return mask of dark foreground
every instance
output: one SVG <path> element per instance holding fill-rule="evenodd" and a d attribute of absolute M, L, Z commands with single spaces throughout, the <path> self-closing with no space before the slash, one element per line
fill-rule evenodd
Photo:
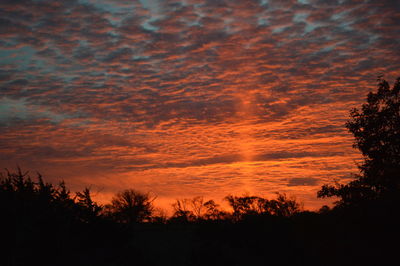
<path fill-rule="evenodd" d="M 288 213 L 277 211 L 274 201 L 262 201 L 270 206 L 256 209 L 254 204 L 263 198 L 249 197 L 230 197 L 243 205 L 235 205 L 235 212 L 215 215 L 194 216 L 192 212 L 177 208 L 175 215 L 170 218 L 150 216 L 144 219 L 137 210 L 136 205 L 132 205 L 124 212 L 132 215 L 130 220 L 115 209 L 119 202 L 113 202 L 114 209 L 96 205 L 91 199 L 88 190 L 73 197 L 63 183 L 57 188 L 40 180 L 33 182 L 23 174 L 11 174 L 1 181 L 0 200 L 2 241 L 3 247 L 0 265 L 173 265 L 345 265 L 397 265 L 398 261 L 399 234 L 398 205 L 393 202 L 372 202 L 354 207 L 345 208 L 323 209 L 318 213 L 296 210 Z M 279 208 L 288 208 L 281 204 Z M 284 199 L 287 204 L 291 200 Z M 143 220 L 134 220 L 139 217 Z"/>
<path fill-rule="evenodd" d="M 391 230 L 397 229 L 398 223 L 380 221 L 378 216 L 366 222 L 357 218 L 334 217 L 330 214 L 324 215 L 309 213 L 302 213 L 290 219 L 282 219 L 274 217 L 252 217 L 236 223 L 228 221 L 207 221 L 183 224 L 178 223 L 119 225 L 101 221 L 92 224 L 66 223 L 66 221 L 43 221 L 34 224 L 21 221 L 16 225 L 4 224 L 2 241 L 6 246 L 3 250 L 2 265 L 175 265 L 336 265 L 397 265 L 399 233 Z"/>

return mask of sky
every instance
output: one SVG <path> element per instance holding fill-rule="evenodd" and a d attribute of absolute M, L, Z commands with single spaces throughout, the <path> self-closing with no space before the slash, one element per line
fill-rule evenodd
<path fill-rule="evenodd" d="M 33 174 L 37 171 L 43 174 L 46 180 L 55 183 L 63 179 L 74 192 L 89 186 L 99 202 L 106 202 L 115 192 L 130 188 L 156 194 L 159 206 L 169 206 L 175 199 L 199 196 L 220 201 L 228 194 L 240 195 L 246 193 L 272 198 L 276 192 L 286 193 L 303 202 L 306 209 L 316 209 L 330 201 L 317 199 L 316 193 L 323 183 L 348 182 L 356 171 L 361 158 L 359 152 L 352 148 L 353 139 L 344 126 L 349 117 L 349 109 L 362 105 L 368 92 L 376 88 L 376 77 L 382 74 L 391 83 L 400 73 L 400 2 L 396 0 L 124 0 L 77 0 L 59 1 L 37 0 L 1 0 L 0 5 L 0 168 L 14 169 L 18 165 Z"/>

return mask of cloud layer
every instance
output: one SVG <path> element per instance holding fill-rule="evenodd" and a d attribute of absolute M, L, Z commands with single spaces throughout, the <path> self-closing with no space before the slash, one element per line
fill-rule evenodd
<path fill-rule="evenodd" d="M 310 208 L 321 205 L 314 195 L 322 183 L 337 179 L 348 179 L 350 173 L 356 171 L 355 163 L 360 157 L 351 147 L 352 138 L 344 129 L 349 109 L 360 105 L 380 73 L 392 81 L 399 73 L 400 4 L 390 0 L 334 0 L 330 1 L 308 0 L 242 0 L 238 1 L 186 0 L 179 1 L 169 0 L 81 0 L 59 1 L 33 0 L 3 0 L 0 4 L 0 150 L 0 166 L 10 168 L 17 164 L 49 174 L 54 181 L 63 178 L 76 189 L 92 184 L 101 190 L 99 197 L 107 198 L 110 194 L 127 186 L 153 191 L 166 201 L 174 198 L 201 195 L 219 199 L 229 193 L 248 192 L 267 195 L 280 191 L 296 195 Z"/>

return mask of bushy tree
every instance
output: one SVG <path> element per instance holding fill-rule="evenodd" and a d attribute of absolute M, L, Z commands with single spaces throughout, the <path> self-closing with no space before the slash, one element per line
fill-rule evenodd
<path fill-rule="evenodd" d="M 372 201 L 391 201 L 399 198 L 400 188 L 400 79 L 399 77 L 391 89 L 388 82 L 380 77 L 378 80 L 378 91 L 368 93 L 367 102 L 361 106 L 361 110 L 354 108 L 350 113 L 350 119 L 346 124 L 347 129 L 354 135 L 355 141 L 353 146 L 360 150 L 364 158 L 363 162 L 359 167 L 360 173 L 356 175 L 354 180 L 347 184 L 324 185 L 318 193 L 318 197 L 330 197 L 334 196 L 339 197 L 338 206 L 351 206 L 363 204 Z"/>
<path fill-rule="evenodd" d="M 107 205 L 106 207 L 110 216 L 119 222 L 126 223 L 135 223 L 149 221 L 151 217 L 154 210 L 153 202 L 155 199 L 155 197 L 151 197 L 149 193 L 143 193 L 132 189 L 128 189 L 116 194 L 112 199 L 111 204 Z"/>
<path fill-rule="evenodd" d="M 275 199 L 269 200 L 265 200 L 264 211 L 272 215 L 284 217 L 289 217 L 294 215 L 302 211 L 303 210 L 303 206 L 301 203 L 297 202 L 295 198 L 288 198 L 286 194 L 282 193 L 277 193 L 277 198 Z"/>
<path fill-rule="evenodd" d="M 205 202 L 204 201 L 203 207 L 204 205 L 205 211 L 203 214 L 203 218 L 207 220 L 217 220 L 224 219 L 227 217 L 227 213 L 226 212 L 221 210 L 219 205 L 213 200 L 209 200 Z"/>
<path fill-rule="evenodd" d="M 271 215 L 283 217 L 289 217 L 301 211 L 303 206 L 294 199 L 295 198 L 290 199 L 284 194 L 277 193 L 277 198 L 270 200 L 261 197 L 255 196 L 243 195 L 245 196 L 234 196 L 230 195 L 225 198 L 233 210 L 233 216 L 235 220 L 239 220 L 246 216 L 253 215 Z"/>
<path fill-rule="evenodd" d="M 232 214 L 235 220 L 239 220 L 244 217 L 242 216 L 249 215 L 253 215 L 260 214 L 264 212 L 264 208 L 265 202 L 266 200 L 260 197 L 247 195 L 239 196 L 238 196 L 229 195 L 225 197 L 225 199 L 229 204 L 234 212 Z"/>

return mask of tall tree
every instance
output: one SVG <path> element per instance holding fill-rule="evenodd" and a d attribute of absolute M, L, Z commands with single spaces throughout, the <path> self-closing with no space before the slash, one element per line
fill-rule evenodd
<path fill-rule="evenodd" d="M 363 163 L 359 166 L 360 172 L 353 181 L 347 184 L 324 185 L 318 193 L 318 197 L 329 197 L 336 196 L 340 199 L 337 203 L 338 206 L 355 205 L 361 204 L 366 201 L 377 200 L 391 201 L 395 199 L 399 196 L 400 188 L 400 76 L 391 89 L 387 81 L 379 77 L 378 80 L 378 88 L 377 92 L 369 92 L 367 99 L 367 103 L 363 104 L 360 110 L 356 108 L 352 109 L 350 113 L 350 119 L 346 124 L 347 129 L 354 135 L 355 140 L 353 147 L 359 149 L 364 158 Z"/>

